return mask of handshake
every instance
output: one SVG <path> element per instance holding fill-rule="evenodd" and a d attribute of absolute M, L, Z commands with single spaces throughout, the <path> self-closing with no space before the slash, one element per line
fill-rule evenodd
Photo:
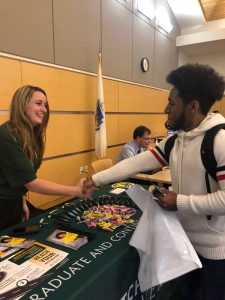
<path fill-rule="evenodd" d="M 80 190 L 79 195 L 78 195 L 81 199 L 86 200 L 90 199 L 94 191 L 98 190 L 98 189 L 95 184 L 92 178 L 91 177 L 87 177 L 80 180 L 79 185 L 78 183 Z"/>

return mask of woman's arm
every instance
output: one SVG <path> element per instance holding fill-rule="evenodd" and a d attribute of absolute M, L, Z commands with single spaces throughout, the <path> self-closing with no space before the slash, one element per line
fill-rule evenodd
<path fill-rule="evenodd" d="M 63 185 L 55 183 L 45 180 L 38 178 L 26 184 L 25 185 L 28 190 L 32 192 L 49 195 L 66 195 L 74 197 L 79 197 L 83 199 L 87 199 L 90 198 L 91 194 L 92 193 L 94 189 L 92 188 L 84 191 L 83 193 L 83 187 L 85 179 L 81 179 L 76 185 L 72 186 Z"/>
<path fill-rule="evenodd" d="M 24 195 L 22 200 L 23 202 L 22 207 L 23 205 L 23 212 L 22 221 L 28 220 L 30 215 L 30 212 L 27 204 L 26 195 Z"/>

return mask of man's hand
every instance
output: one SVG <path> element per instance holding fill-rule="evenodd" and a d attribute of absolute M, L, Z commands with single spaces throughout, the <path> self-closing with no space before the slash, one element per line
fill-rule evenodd
<path fill-rule="evenodd" d="M 89 177 L 85 179 L 83 183 L 83 192 L 84 194 L 88 193 L 92 193 L 97 190 L 97 188 L 92 178 L 90 177 Z"/>
<path fill-rule="evenodd" d="M 86 183 L 87 179 L 83 178 L 78 182 L 77 186 L 76 184 L 77 192 L 77 196 L 84 200 L 87 200 L 91 198 L 92 193 L 96 190 L 98 189 L 95 186 L 91 185 L 90 186 L 86 185 Z"/>
<path fill-rule="evenodd" d="M 162 192 L 164 194 L 157 197 L 159 199 L 156 202 L 164 209 L 170 211 L 176 211 L 177 209 L 177 203 L 176 205 L 177 199 L 177 194 L 173 192 L 166 189 L 163 189 L 161 190 Z"/>

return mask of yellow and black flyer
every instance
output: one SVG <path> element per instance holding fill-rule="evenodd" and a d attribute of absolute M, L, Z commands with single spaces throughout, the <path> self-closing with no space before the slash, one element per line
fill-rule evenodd
<path fill-rule="evenodd" d="M 29 286 L 29 282 L 34 282 L 38 278 L 42 277 L 42 275 L 58 264 L 64 260 L 68 253 L 42 244 L 37 242 L 35 242 L 32 246 L 26 249 L 21 250 L 14 255 L 7 258 L 4 261 L 0 262 L 0 299 L 11 299 L 12 293 L 18 297 L 12 299 L 17 299 L 23 296 L 26 290 L 25 286 Z"/>
<path fill-rule="evenodd" d="M 0 246 L 5 247 L 3 246 L 8 247 L 23 248 L 27 248 L 31 246 L 34 242 L 34 240 L 28 239 L 21 237 L 17 238 L 19 237 L 4 236 L 0 236 Z"/>
<path fill-rule="evenodd" d="M 75 233 L 60 230 L 56 229 L 47 239 L 49 241 L 58 244 L 74 249 L 74 250 L 78 250 L 81 246 L 85 245 L 88 241 L 88 240 L 86 236 L 81 236 Z"/>

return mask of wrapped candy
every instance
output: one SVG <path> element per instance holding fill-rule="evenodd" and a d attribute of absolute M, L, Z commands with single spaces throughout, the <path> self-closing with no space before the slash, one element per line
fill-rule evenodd
<path fill-rule="evenodd" d="M 82 217 L 82 218 L 88 227 L 97 227 L 97 226 L 104 230 L 111 231 L 112 231 L 120 226 L 126 226 L 126 225 L 134 222 L 135 221 L 131 218 L 136 212 L 137 211 L 133 208 L 128 207 L 124 205 L 106 204 L 105 205 L 99 206 L 94 206 L 85 211 Z"/>

